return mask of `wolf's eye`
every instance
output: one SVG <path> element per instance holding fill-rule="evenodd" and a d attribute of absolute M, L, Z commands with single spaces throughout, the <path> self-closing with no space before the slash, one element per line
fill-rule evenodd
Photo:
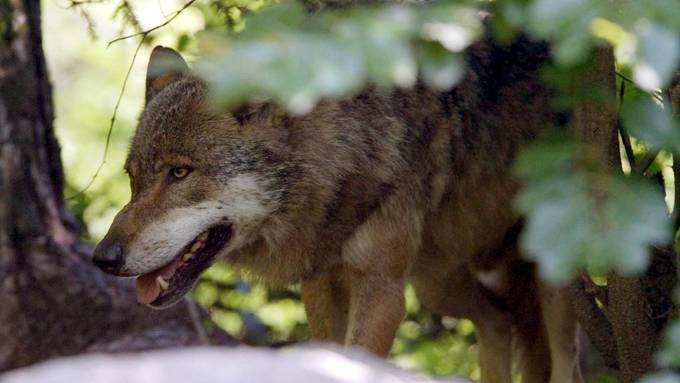
<path fill-rule="evenodd" d="M 189 174 L 191 169 L 187 167 L 175 167 L 170 170 L 169 175 L 171 179 L 181 179 L 185 177 Z"/>

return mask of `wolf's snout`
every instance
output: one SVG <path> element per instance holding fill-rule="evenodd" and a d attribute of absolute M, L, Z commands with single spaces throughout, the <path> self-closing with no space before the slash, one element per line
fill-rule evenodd
<path fill-rule="evenodd" d="M 93 262 L 97 267 L 110 274 L 118 274 L 125 262 L 123 254 L 123 247 L 118 243 L 107 243 L 107 241 L 103 241 L 94 249 Z"/>

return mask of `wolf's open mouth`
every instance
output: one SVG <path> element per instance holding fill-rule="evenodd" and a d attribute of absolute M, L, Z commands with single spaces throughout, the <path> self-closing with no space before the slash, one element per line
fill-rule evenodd
<path fill-rule="evenodd" d="M 175 303 L 185 295 L 193 286 L 202 272 L 212 264 L 216 256 L 229 240 L 232 234 L 231 225 L 223 224 L 211 228 L 200 234 L 190 243 L 168 264 L 156 270 L 138 277 L 136 281 L 137 302 L 156 308 L 166 307 Z"/>

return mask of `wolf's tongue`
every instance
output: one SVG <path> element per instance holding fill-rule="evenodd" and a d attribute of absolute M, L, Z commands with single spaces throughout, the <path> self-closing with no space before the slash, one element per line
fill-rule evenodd
<path fill-rule="evenodd" d="M 154 272 L 140 276 L 136 280 L 136 291 L 137 301 L 142 304 L 148 304 L 152 302 L 160 295 L 161 289 L 159 285 L 156 280 L 158 272 Z"/>
<path fill-rule="evenodd" d="M 157 299 L 161 292 L 161 288 L 157 281 L 157 276 L 161 276 L 168 282 L 179 266 L 181 262 L 181 257 L 179 257 L 162 268 L 140 276 L 136 278 L 136 291 L 137 301 L 142 304 L 148 304 Z"/>

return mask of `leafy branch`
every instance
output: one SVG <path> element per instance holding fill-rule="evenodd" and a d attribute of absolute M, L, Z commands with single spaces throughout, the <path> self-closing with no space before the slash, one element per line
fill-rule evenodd
<path fill-rule="evenodd" d="M 74 199 L 86 192 L 93 184 L 99 175 L 106 163 L 110 146 L 111 137 L 116 120 L 118 111 L 128 83 L 129 78 L 141 48 L 147 36 L 153 32 L 169 24 L 185 10 L 193 4 L 196 0 L 189 0 L 185 5 L 175 12 L 166 20 L 162 23 L 151 28 L 132 34 L 114 39 L 108 42 L 108 46 L 116 42 L 135 37 L 141 37 L 132 57 L 131 61 L 129 65 L 112 114 L 107 132 L 102 159 L 92 177 L 85 187 L 67 198 L 70 200 Z"/>
<path fill-rule="evenodd" d="M 189 0 L 179 9 L 171 14 L 164 22 L 153 27 L 148 29 L 131 34 L 124 36 L 119 37 L 112 40 L 108 42 L 108 46 L 119 41 L 141 36 L 142 40 L 148 36 L 151 33 L 155 31 L 168 25 L 185 10 L 195 3 L 197 0 Z"/>

